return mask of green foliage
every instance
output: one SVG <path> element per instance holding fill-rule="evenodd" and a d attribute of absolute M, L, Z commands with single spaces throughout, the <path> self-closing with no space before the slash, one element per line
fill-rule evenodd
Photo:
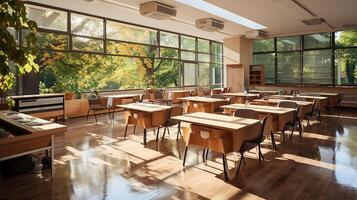
<path fill-rule="evenodd" d="M 29 34 L 23 38 L 23 44 L 26 45 L 19 46 L 13 34 L 14 33 L 13 28 L 16 32 L 23 28 L 35 31 L 37 27 L 35 22 L 27 19 L 26 13 L 26 9 L 23 2 L 16 0 L 0 0 L 0 30 L 1 28 L 0 35 L 0 90 L 2 94 L 5 94 L 11 90 L 15 82 L 16 78 L 14 72 L 10 71 L 12 66 L 18 69 L 19 75 L 20 76 L 30 72 L 39 70 L 38 65 L 34 61 L 36 57 L 36 40 L 34 32 Z"/>

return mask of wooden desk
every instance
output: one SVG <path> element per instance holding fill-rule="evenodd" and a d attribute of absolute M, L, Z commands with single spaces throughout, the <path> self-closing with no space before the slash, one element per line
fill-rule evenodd
<path fill-rule="evenodd" d="M 183 128 L 183 138 L 186 143 L 186 149 L 184 159 L 184 163 L 185 161 L 188 146 L 193 145 L 208 148 L 214 151 L 222 153 L 224 161 L 223 164 L 225 177 L 228 178 L 227 169 L 225 155 L 232 152 L 238 152 L 243 142 L 248 139 L 252 139 L 257 137 L 259 132 L 261 121 L 253 119 L 241 118 L 209 113 L 198 112 L 194 113 L 188 114 L 173 117 L 171 118 L 180 121 L 190 123 L 190 127 Z"/>
<path fill-rule="evenodd" d="M 139 101 L 142 94 L 119 94 L 115 95 L 106 95 L 102 97 L 101 98 L 103 104 L 104 102 L 104 105 L 107 105 L 111 107 L 125 103 L 129 102 L 128 101 L 128 100 L 133 102 L 134 101 L 136 100 Z"/>
<path fill-rule="evenodd" d="M 285 99 L 293 100 L 297 98 L 303 98 L 307 100 L 307 101 L 311 101 L 318 100 L 319 102 L 318 109 L 321 110 L 322 110 L 326 107 L 328 103 L 328 99 L 327 97 L 319 96 L 314 96 L 300 95 L 296 96 L 292 95 L 274 95 L 270 97 L 272 98 Z"/>
<path fill-rule="evenodd" d="M 173 90 L 171 91 L 166 92 L 168 93 L 168 99 L 173 101 L 171 102 L 173 103 L 181 103 L 180 97 L 181 98 L 190 96 L 191 92 L 191 90 Z"/>
<path fill-rule="evenodd" d="M 240 98 L 239 103 L 245 103 L 248 98 L 249 98 L 250 101 L 256 99 L 260 98 L 259 97 L 259 94 L 246 93 L 238 92 L 236 93 L 222 93 L 223 96 L 232 97 L 236 97 Z"/>
<path fill-rule="evenodd" d="M 41 119 L 21 113 L 19 113 L 12 111 L 0 111 L 0 125 L 6 129 L 10 133 L 6 136 L 2 135 L 0 139 L 0 161 L 9 159 L 37 152 L 51 150 L 51 176 L 53 176 L 54 170 L 54 154 L 56 149 L 55 136 L 58 135 L 62 135 L 67 130 L 67 126 Z"/>
<path fill-rule="evenodd" d="M 188 97 L 180 98 L 181 100 L 189 102 L 188 103 L 186 111 L 188 113 L 198 112 L 202 112 L 213 113 L 214 112 L 216 108 L 218 108 L 228 102 L 226 99 L 222 99 L 205 97 L 200 97 L 195 96 L 191 97 Z"/>
<path fill-rule="evenodd" d="M 257 94 L 264 94 L 275 95 L 279 94 L 279 91 L 275 90 L 249 90 L 250 93 Z"/>
<path fill-rule="evenodd" d="M 270 114 L 273 116 L 272 119 L 272 128 L 273 132 L 282 131 L 284 127 L 287 122 L 292 121 L 295 109 L 279 107 L 266 106 L 260 105 L 253 105 L 247 104 L 249 105 L 241 104 L 233 104 L 229 105 L 221 106 L 222 108 L 232 110 L 247 109 L 251 109 L 259 113 L 259 118 L 262 119 L 268 114 Z"/>
<path fill-rule="evenodd" d="M 117 105 L 117 107 L 123 108 L 126 110 L 125 114 L 126 118 L 126 122 L 125 137 L 126 135 L 127 128 L 129 124 L 136 125 L 138 125 L 144 128 L 144 135 L 143 142 L 145 146 L 146 144 L 146 134 L 148 128 L 153 128 L 157 127 L 162 126 L 166 123 L 169 113 L 169 112 L 172 107 L 170 106 L 161 105 L 145 103 L 130 103 L 132 104 L 121 105 Z"/>
<path fill-rule="evenodd" d="M 282 101 L 287 101 L 294 102 L 301 106 L 302 112 L 300 117 L 304 117 L 308 112 L 312 111 L 313 105 L 313 103 L 308 101 L 296 101 L 292 100 L 278 99 L 270 99 L 266 100 L 262 99 L 257 99 L 253 100 L 252 104 L 256 104 L 272 106 L 276 106 Z"/>
<path fill-rule="evenodd" d="M 325 93 L 321 92 L 323 93 L 302 93 L 304 94 L 313 95 L 317 95 L 323 97 L 327 97 L 328 99 L 328 105 L 326 106 L 331 107 L 336 107 L 338 103 L 340 96 L 340 94 L 336 93 Z"/>

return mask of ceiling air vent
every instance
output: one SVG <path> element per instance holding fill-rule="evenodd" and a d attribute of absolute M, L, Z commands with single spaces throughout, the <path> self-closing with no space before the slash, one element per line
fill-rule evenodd
<path fill-rule="evenodd" d="M 145 16 L 161 20 L 165 19 L 169 19 L 176 16 L 176 12 L 175 8 L 161 3 L 153 1 L 152 1 L 141 4 L 140 5 L 140 14 Z"/>
<path fill-rule="evenodd" d="M 267 33 L 267 32 L 259 30 L 253 30 L 245 32 L 245 34 L 244 34 L 246 38 L 259 39 L 264 39 L 269 37 Z"/>
<path fill-rule="evenodd" d="M 222 30 L 224 27 L 224 23 L 220 21 L 210 18 L 204 18 L 202 19 L 198 19 L 195 24 L 197 28 L 202 30 L 210 32 Z"/>
<path fill-rule="evenodd" d="M 316 18 L 318 19 L 314 19 L 304 20 L 302 21 L 303 23 L 310 26 L 313 25 L 318 25 L 323 23 L 326 21 L 322 18 Z"/>

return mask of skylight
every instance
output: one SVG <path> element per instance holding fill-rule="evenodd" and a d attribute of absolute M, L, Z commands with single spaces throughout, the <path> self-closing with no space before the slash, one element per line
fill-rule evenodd
<path fill-rule="evenodd" d="M 175 0 L 178 2 L 197 9 L 204 11 L 209 13 L 227 20 L 256 30 L 260 29 L 264 29 L 268 27 L 266 27 L 253 21 L 243 17 L 224 9 L 209 3 L 203 0 Z"/>

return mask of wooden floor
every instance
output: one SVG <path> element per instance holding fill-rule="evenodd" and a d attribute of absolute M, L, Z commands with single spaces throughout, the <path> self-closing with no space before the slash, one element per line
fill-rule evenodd
<path fill-rule="evenodd" d="M 146 148 L 142 144 L 142 130 L 138 129 L 136 135 L 132 134 L 133 129 L 129 128 L 129 135 L 128 139 L 123 138 L 124 122 L 121 113 L 116 113 L 116 122 L 110 122 L 105 114 L 100 116 L 97 125 L 92 117 L 87 122 L 85 118 L 70 119 L 66 122 L 69 128 L 66 134 L 66 154 L 56 157 L 55 176 L 53 180 L 49 179 L 49 170 L 45 170 L 41 173 L 40 165 L 31 173 L 26 174 L 0 180 L 0 199 L 146 199 L 220 199 L 357 199 L 357 110 L 346 109 L 323 115 L 321 124 L 315 121 L 307 128 L 305 123 L 303 139 L 299 139 L 297 133 L 284 144 L 278 144 L 278 152 L 272 151 L 269 139 L 263 149 L 265 161 L 259 164 L 255 149 L 246 155 L 246 163 L 243 167 L 238 177 L 233 181 L 225 182 L 222 167 L 221 155 L 210 153 L 208 163 L 202 163 L 202 149 L 192 147 L 188 153 L 186 168 L 182 167 L 182 158 L 184 147 L 183 141 L 176 142 L 176 128 L 172 128 L 170 136 L 155 142 L 153 131 L 148 133 L 149 138 Z M 229 158 L 229 165 L 234 167 L 235 161 L 239 159 L 239 155 L 231 154 Z"/>

